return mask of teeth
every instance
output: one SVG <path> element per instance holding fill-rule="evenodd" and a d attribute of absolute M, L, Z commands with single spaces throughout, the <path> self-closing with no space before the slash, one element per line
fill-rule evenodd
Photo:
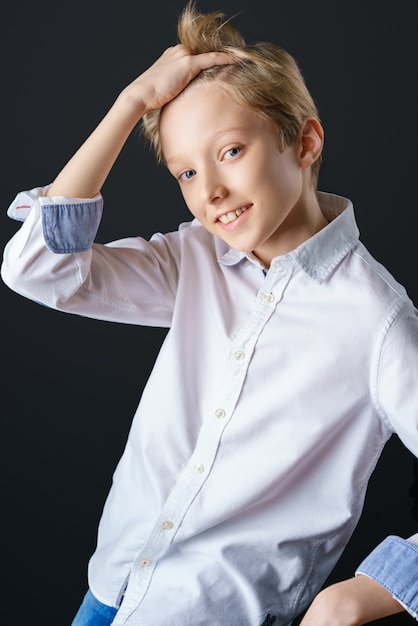
<path fill-rule="evenodd" d="M 227 224 L 233 221 L 243 213 L 246 209 L 246 207 L 241 207 L 243 208 L 236 209 L 235 211 L 231 211 L 219 217 L 219 219 L 222 223 Z"/>

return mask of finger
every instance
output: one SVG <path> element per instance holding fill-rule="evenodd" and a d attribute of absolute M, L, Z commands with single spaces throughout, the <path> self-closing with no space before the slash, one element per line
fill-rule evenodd
<path fill-rule="evenodd" d="M 218 65 L 223 65 L 232 64 L 237 62 L 237 58 L 230 53 L 220 52 L 214 52 L 203 53 L 195 56 L 196 60 L 197 59 L 201 69 L 206 69 L 213 66 Z"/>

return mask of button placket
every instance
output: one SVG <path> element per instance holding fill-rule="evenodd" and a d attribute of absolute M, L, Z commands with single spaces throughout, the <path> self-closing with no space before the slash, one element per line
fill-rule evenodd
<path fill-rule="evenodd" d="M 254 348 L 265 323 L 274 312 L 275 306 L 280 299 L 280 285 L 273 281 L 274 276 L 270 275 L 263 289 L 258 292 L 258 297 L 254 302 L 254 307 L 234 338 L 230 345 L 231 349 L 220 394 L 212 411 L 212 418 L 204 421 L 196 447 L 183 476 L 172 491 L 147 542 L 143 547 L 142 553 L 143 559 L 136 561 L 135 602 L 146 593 L 154 569 L 158 561 L 164 554 L 175 537 L 188 510 L 212 470 L 222 433 L 232 418 L 242 387 Z"/>

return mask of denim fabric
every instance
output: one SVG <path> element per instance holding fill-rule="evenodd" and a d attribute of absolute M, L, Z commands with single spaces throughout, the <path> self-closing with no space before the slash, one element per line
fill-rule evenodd
<path fill-rule="evenodd" d="M 73 621 L 71 626 L 110 626 L 117 612 L 117 609 L 106 605 L 98 601 L 91 592 L 92 591 L 88 590 L 78 611 Z"/>
<path fill-rule="evenodd" d="M 389 536 L 363 561 L 357 570 L 355 574 L 364 574 L 374 579 L 391 593 L 414 618 L 418 619 L 418 577 L 413 573 L 418 572 L 418 547 L 407 541 L 395 536 Z"/>
<path fill-rule="evenodd" d="M 63 254 L 81 252 L 89 250 L 93 244 L 100 222 L 102 214 L 102 200 L 70 204 L 43 204 L 41 207 L 43 233 L 46 245 L 51 251 L 57 254 Z"/>

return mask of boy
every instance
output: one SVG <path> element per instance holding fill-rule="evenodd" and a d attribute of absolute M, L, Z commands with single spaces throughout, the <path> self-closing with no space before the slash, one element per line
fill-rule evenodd
<path fill-rule="evenodd" d="M 170 327 L 169 331 L 143 395 L 100 522 L 97 548 L 89 564 L 89 590 L 73 625 L 253 625 L 276 622 L 287 626 L 315 599 L 302 621 L 303 626 L 359 624 L 406 609 L 417 616 L 418 539 L 389 538 L 359 567 L 358 576 L 316 594 L 339 557 L 358 520 L 368 480 L 386 440 L 395 432 L 415 455 L 418 449 L 416 402 L 414 396 L 418 341 L 416 312 L 404 289 L 371 257 L 359 241 L 351 203 L 346 199 L 316 191 L 324 135 L 315 106 L 293 59 L 271 43 L 248 46 L 236 30 L 218 14 L 200 15 L 188 4 L 179 22 L 179 45 L 167 50 L 153 65 L 122 92 L 105 118 L 51 185 L 18 195 L 9 214 L 25 223 L 6 248 L 1 276 L 17 292 L 60 310 L 112 321 Z M 166 235 L 157 234 L 148 242 L 136 237 L 102 245 L 92 243 L 102 214 L 100 190 L 127 137 L 142 118 L 147 137 L 176 180 L 195 220 Z"/>

